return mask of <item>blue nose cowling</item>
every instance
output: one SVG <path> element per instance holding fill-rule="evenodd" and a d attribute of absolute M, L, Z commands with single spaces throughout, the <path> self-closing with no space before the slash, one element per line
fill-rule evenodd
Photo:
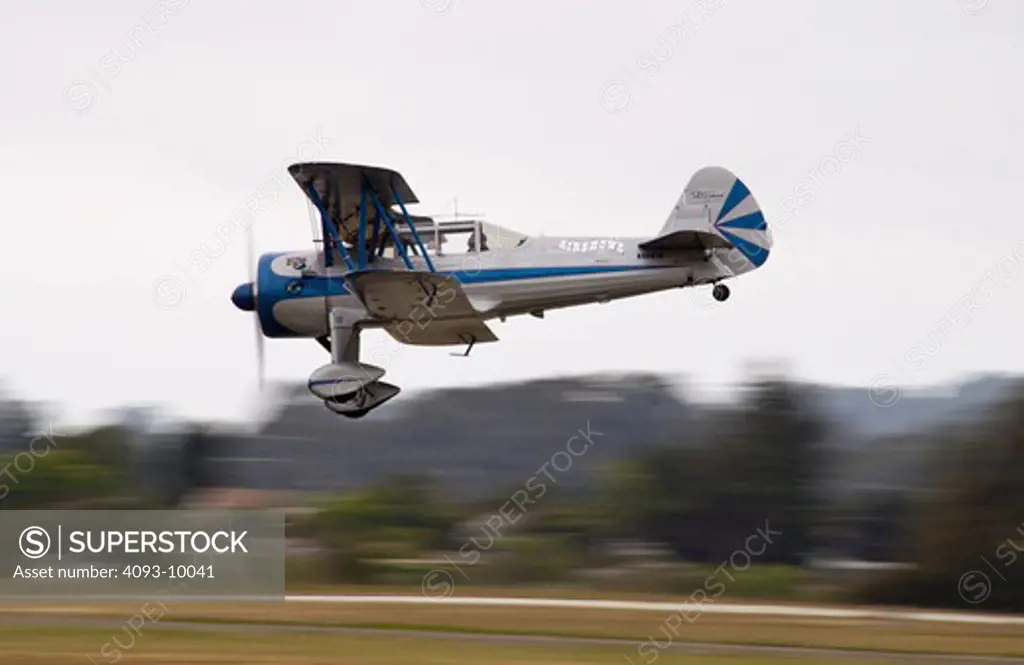
<path fill-rule="evenodd" d="M 255 308 L 255 300 L 253 287 L 252 283 L 244 283 L 235 288 L 231 296 L 232 303 L 239 309 L 243 311 L 253 311 Z"/>

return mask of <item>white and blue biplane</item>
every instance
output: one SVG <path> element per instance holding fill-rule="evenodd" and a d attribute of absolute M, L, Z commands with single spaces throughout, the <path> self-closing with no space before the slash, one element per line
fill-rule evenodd
<path fill-rule="evenodd" d="M 426 346 L 465 345 L 467 356 L 475 344 L 498 341 L 487 321 L 526 314 L 541 318 L 546 310 L 608 301 L 672 288 L 711 285 L 714 299 L 725 302 L 731 292 L 722 281 L 760 267 L 767 259 L 773 241 L 762 211 L 744 183 L 724 168 L 708 167 L 695 173 L 657 235 L 651 238 L 597 237 L 528 237 L 478 219 L 444 221 L 410 214 L 407 205 L 419 202 L 401 174 L 386 168 L 341 163 L 298 163 L 288 168 L 319 216 L 315 250 L 263 254 L 255 264 L 255 274 L 231 294 L 235 307 L 256 313 L 262 377 L 262 338 L 314 338 L 330 353 L 331 361 L 311 374 L 307 387 L 334 412 L 353 418 L 361 417 L 400 393 L 397 386 L 381 381 L 386 369 L 360 361 L 360 331 L 381 328 L 401 343 Z"/>

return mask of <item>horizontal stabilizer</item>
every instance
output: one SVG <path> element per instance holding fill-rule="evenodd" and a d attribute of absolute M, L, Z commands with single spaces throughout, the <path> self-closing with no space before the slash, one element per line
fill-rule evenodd
<path fill-rule="evenodd" d="M 670 232 L 640 244 L 639 248 L 643 250 L 673 250 L 683 251 L 687 250 L 700 251 L 716 248 L 728 248 L 732 246 L 721 236 L 708 232 L 696 230 L 681 230 Z"/>

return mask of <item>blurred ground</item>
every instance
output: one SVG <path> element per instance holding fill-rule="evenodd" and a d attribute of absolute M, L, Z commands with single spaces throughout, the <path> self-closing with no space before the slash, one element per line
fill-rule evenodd
<path fill-rule="evenodd" d="M 111 647 L 129 663 L 192 663 L 463 662 L 518 662 L 527 657 L 550 662 L 610 662 L 628 657 L 635 663 L 671 662 L 746 663 L 893 662 L 1013 662 L 1024 663 L 1024 635 L 1019 627 L 1009 627 L 867 620 L 743 617 L 706 614 L 672 623 L 668 613 L 588 610 L 459 607 L 445 606 L 341 605 L 290 603 L 167 604 L 166 613 L 155 622 L 138 622 L 134 630 L 126 625 L 127 618 L 139 614 L 139 603 L 72 604 L 61 606 L 0 606 L 0 638 L 4 643 L 5 663 L 80 663 L 88 653 L 95 663 L 113 662 Z M 693 653 L 719 654 L 695 661 Z"/>
<path fill-rule="evenodd" d="M 124 661 L 160 665 L 350 665 L 372 663 L 382 665 L 450 663 L 486 663 L 494 665 L 533 662 L 574 664 L 623 663 L 622 647 L 570 645 L 554 643 L 512 644 L 506 642 L 498 645 L 478 640 L 425 639 L 411 636 L 342 636 L 313 633 L 294 634 L 285 639 L 279 634 L 222 631 L 214 632 L 173 630 L 150 633 L 136 649 L 142 653 Z M 109 637 L 100 629 L 63 629 L 56 634 L 47 628 L 25 630 L 0 628 L 0 639 L 5 645 L 5 664 L 10 665 L 61 665 L 86 662 L 84 654 Z M 872 655 L 808 653 L 802 656 L 797 654 L 702 654 L 679 648 L 658 654 L 657 662 L 669 665 L 680 663 L 691 665 L 806 665 L 823 662 L 824 658 L 838 658 L 844 663 L 886 665 L 945 662 L 973 662 L 969 660 L 938 661 L 932 658 L 889 658 Z"/>

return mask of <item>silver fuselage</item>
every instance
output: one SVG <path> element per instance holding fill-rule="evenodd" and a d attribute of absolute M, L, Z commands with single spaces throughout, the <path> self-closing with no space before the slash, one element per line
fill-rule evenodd
<path fill-rule="evenodd" d="M 667 289 L 713 283 L 753 270 L 755 266 L 736 250 L 642 252 L 638 246 L 644 239 L 596 237 L 536 237 L 512 247 L 490 247 L 487 251 L 431 255 L 435 272 L 458 282 L 463 291 L 477 302 L 491 303 L 479 317 L 486 320 L 629 297 Z M 325 312 L 334 307 L 362 308 L 362 303 L 346 286 L 347 265 L 337 255 L 333 266 L 325 267 L 323 254 L 307 250 L 266 255 L 260 260 L 259 277 L 260 320 L 264 333 L 271 337 L 319 337 L 329 334 Z M 370 264 L 372 269 L 401 271 L 408 269 L 401 257 L 380 257 Z M 415 271 L 429 271 L 428 265 L 421 256 L 409 256 Z M 383 326 L 392 322 L 368 320 L 363 327 Z"/>

